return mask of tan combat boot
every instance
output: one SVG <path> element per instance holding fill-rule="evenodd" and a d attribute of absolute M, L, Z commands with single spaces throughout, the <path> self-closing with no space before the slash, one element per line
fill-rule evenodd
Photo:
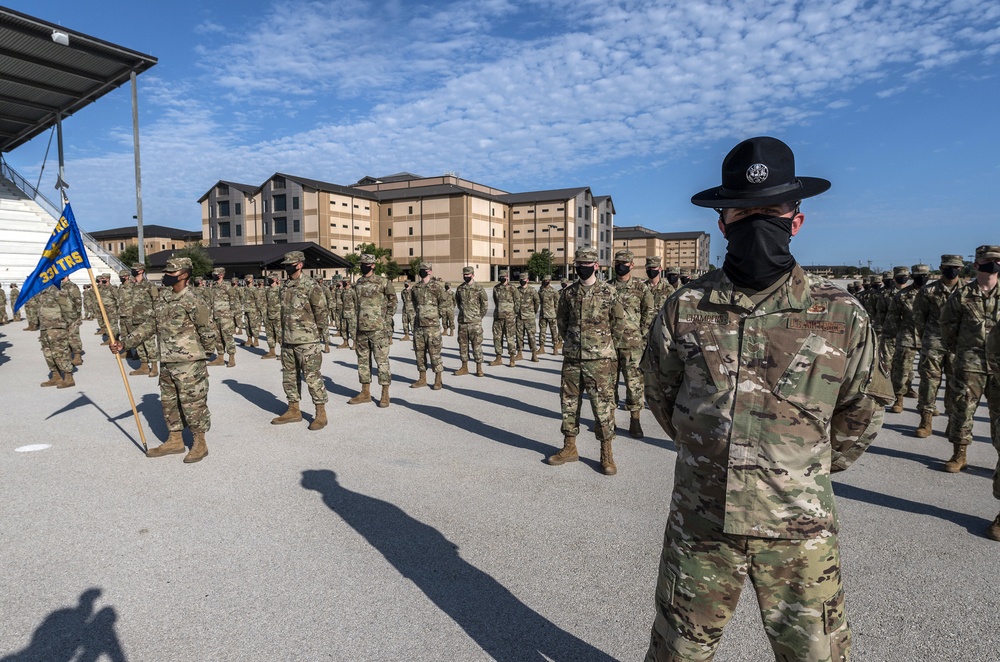
<path fill-rule="evenodd" d="M 389 389 L 389 385 L 382 385 L 382 390 L 380 399 L 378 403 L 378 407 L 383 408 L 389 407 L 390 403 Z"/>
<path fill-rule="evenodd" d="M 307 428 L 312 431 L 317 431 L 325 428 L 328 422 L 324 403 L 315 403 L 316 411 L 314 419 Z"/>
<path fill-rule="evenodd" d="M 276 358 L 276 355 L 273 347 L 269 347 L 268 352 L 260 357 L 263 360 Z"/>
<path fill-rule="evenodd" d="M 617 474 L 617 469 L 613 457 L 611 443 L 610 441 L 601 441 L 601 466 L 602 472 L 606 475 L 611 476 Z"/>
<path fill-rule="evenodd" d="M 330 346 L 328 340 L 325 340 L 323 346 L 322 353 L 329 353 L 330 351 Z"/>
<path fill-rule="evenodd" d="M 944 471 L 951 473 L 956 473 L 962 471 L 967 465 L 967 446 L 962 444 L 953 444 L 954 448 L 954 452 L 952 458 L 947 461 L 944 466 Z"/>
<path fill-rule="evenodd" d="M 509 360 L 508 367 L 515 367 L 516 365 L 516 358 L 515 356 L 511 356 Z"/>
<path fill-rule="evenodd" d="M 235 358 L 235 354 L 229 354 L 229 359 L 226 365 L 229 368 L 235 367 L 236 363 Z"/>
<path fill-rule="evenodd" d="M 190 450 L 183 460 L 184 463 L 194 463 L 199 461 L 208 455 L 204 432 L 193 432 L 193 443 Z"/>
<path fill-rule="evenodd" d="M 62 381 L 58 384 L 56 386 L 58 389 L 67 388 L 75 386 L 75 381 L 72 372 L 68 372 L 64 374 Z"/>
<path fill-rule="evenodd" d="M 503 361 L 501 355 L 497 355 L 497 356 L 494 360 L 489 363 L 490 366 L 498 366 L 502 365 Z"/>
<path fill-rule="evenodd" d="M 417 388 L 427 386 L 426 375 L 426 371 L 419 371 L 419 375 L 418 380 L 411 384 L 409 388 Z"/>
<path fill-rule="evenodd" d="M 158 363 L 154 361 L 150 363 L 150 369 L 148 377 L 155 378 L 159 376 Z"/>
<path fill-rule="evenodd" d="M 287 409 L 281 416 L 274 418 L 271 422 L 272 425 L 278 425 L 302 421 L 302 417 L 299 404 L 298 402 L 289 402 Z"/>
<path fill-rule="evenodd" d="M 933 411 L 923 410 L 921 413 L 921 418 L 919 426 L 915 431 L 915 436 L 918 438 L 925 438 L 931 436 L 933 433 L 932 425 Z"/>
<path fill-rule="evenodd" d="M 83 364 L 83 361 L 81 353 L 77 352 L 73 354 L 72 365 L 79 366 Z"/>
<path fill-rule="evenodd" d="M 522 350 L 520 349 L 519 348 L 516 354 L 513 358 L 517 360 L 523 360 Z"/>
<path fill-rule="evenodd" d="M 461 366 L 458 370 L 453 373 L 454 377 L 455 376 L 469 375 L 468 365 L 467 361 L 462 361 Z"/>
<path fill-rule="evenodd" d="M 349 339 L 345 337 L 342 343 L 342 344 L 337 347 L 339 349 L 349 348 L 350 344 Z"/>
<path fill-rule="evenodd" d="M 353 405 L 371 402 L 370 384 L 362 384 L 362 389 L 359 394 L 348 400 L 348 405 Z"/>
<path fill-rule="evenodd" d="M 224 353 L 221 352 L 217 354 L 215 359 L 207 363 L 208 366 L 220 366 L 225 364 Z"/>
<path fill-rule="evenodd" d="M 904 394 L 900 394 L 896 396 L 896 402 L 891 406 L 890 411 L 893 413 L 902 413 L 904 406 Z"/>
<path fill-rule="evenodd" d="M 904 395 L 908 398 L 916 398 L 919 396 L 918 395 L 913 388 L 911 384 L 910 386 L 908 386 L 907 390 Z"/>
<path fill-rule="evenodd" d="M 443 371 L 435 372 L 435 379 L 433 384 L 431 388 L 433 390 L 441 390 L 443 386 L 442 377 Z"/>
<path fill-rule="evenodd" d="M 629 432 L 632 437 L 636 439 L 642 439 L 644 435 L 641 425 L 640 418 L 640 411 L 632 411 L 630 414 L 630 423 Z"/>
<path fill-rule="evenodd" d="M 559 466 L 568 462 L 579 461 L 579 456 L 576 447 L 576 437 L 567 435 L 564 438 L 564 446 L 559 452 L 547 458 L 546 462 L 553 466 Z"/>
<path fill-rule="evenodd" d="M 145 375 L 149 373 L 149 368 L 148 364 L 144 363 L 140 363 L 138 368 L 129 372 L 129 375 Z"/>
<path fill-rule="evenodd" d="M 997 517 L 987 529 L 985 533 L 986 537 L 992 540 L 996 541 L 1000 541 L 1000 513 Z"/>
<path fill-rule="evenodd" d="M 538 355 L 544 355 L 545 353 L 544 344 L 539 342 L 537 352 Z"/>
<path fill-rule="evenodd" d="M 531 362 L 539 362 L 540 359 L 538 358 L 539 354 L 536 350 L 534 353 L 533 351 L 531 358 Z"/>
<path fill-rule="evenodd" d="M 183 442 L 182 432 L 178 431 L 171 431 L 166 441 L 158 447 L 147 450 L 146 457 L 159 457 L 171 454 L 183 453 L 186 449 Z"/>
<path fill-rule="evenodd" d="M 483 377 L 485 373 L 484 374 L 483 367 L 483 363 L 481 362 L 477 362 L 476 366 L 476 371 L 475 375 L 478 377 Z"/>
<path fill-rule="evenodd" d="M 47 381 L 40 383 L 40 387 L 46 387 L 57 386 L 62 383 L 63 379 L 61 373 L 55 369 L 54 371 L 50 372 L 50 377 Z"/>

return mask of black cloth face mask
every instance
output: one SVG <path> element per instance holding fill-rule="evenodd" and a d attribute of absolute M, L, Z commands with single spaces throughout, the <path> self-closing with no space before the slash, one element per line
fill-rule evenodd
<path fill-rule="evenodd" d="M 912 278 L 914 286 L 918 288 L 926 284 L 927 280 L 927 275 L 914 275 Z"/>
<path fill-rule="evenodd" d="M 674 286 L 678 284 L 679 282 L 679 276 L 675 274 L 670 274 L 666 276 L 668 283 Z"/>
<path fill-rule="evenodd" d="M 360 264 L 360 270 L 363 275 L 367 275 L 367 274 L 371 273 L 374 268 L 374 264 Z"/>
<path fill-rule="evenodd" d="M 623 277 L 627 275 L 631 272 L 631 266 L 627 264 L 615 264 L 615 272 L 619 277 Z"/>
<path fill-rule="evenodd" d="M 472 275 L 465 275 L 464 274 L 463 279 L 465 283 L 470 283 L 472 280 Z"/>
<path fill-rule="evenodd" d="M 422 279 L 426 278 L 428 275 L 428 271 L 421 268 L 418 272 L 418 276 Z"/>
<path fill-rule="evenodd" d="M 594 265 L 578 265 L 575 269 L 577 274 L 581 281 L 585 281 L 594 275 L 595 269 Z"/>
<path fill-rule="evenodd" d="M 910 277 L 904 276 L 897 276 L 893 279 L 897 284 L 901 286 L 905 285 L 908 281 Z"/>
<path fill-rule="evenodd" d="M 161 283 L 166 287 L 171 287 L 179 282 L 180 280 L 179 276 L 166 274 L 161 278 Z"/>
<path fill-rule="evenodd" d="M 660 274 L 660 270 L 648 268 L 646 271 L 647 277 L 650 279 L 656 279 Z"/>
<path fill-rule="evenodd" d="M 735 285 L 758 291 L 766 289 L 794 267 L 795 261 L 789 250 L 792 226 L 792 218 L 757 213 L 724 226 L 728 247 L 722 270 Z"/>
<path fill-rule="evenodd" d="M 295 274 L 297 270 L 298 270 L 297 265 L 286 265 L 285 270 L 286 274 L 290 277 Z"/>
<path fill-rule="evenodd" d="M 984 273 L 1000 273 L 1000 263 L 994 262 L 988 262 L 983 264 L 977 264 L 977 271 Z"/>
<path fill-rule="evenodd" d="M 960 273 L 961 268 L 954 266 L 943 267 L 941 271 L 943 278 L 947 280 L 952 280 L 958 277 Z"/>

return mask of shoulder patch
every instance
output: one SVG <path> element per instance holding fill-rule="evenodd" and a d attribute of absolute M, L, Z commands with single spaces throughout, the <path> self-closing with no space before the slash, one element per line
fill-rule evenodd
<path fill-rule="evenodd" d="M 802 330 L 821 331 L 829 333 L 842 334 L 846 334 L 846 324 L 843 322 L 839 322 L 819 320 L 804 320 L 796 318 L 789 318 L 787 321 L 787 328 L 791 329 Z M 813 312 L 810 308 L 810 312 Z"/>

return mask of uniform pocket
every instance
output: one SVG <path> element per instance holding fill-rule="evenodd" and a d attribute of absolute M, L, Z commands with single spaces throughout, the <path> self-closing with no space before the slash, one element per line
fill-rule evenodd
<path fill-rule="evenodd" d="M 835 406 L 842 380 L 844 356 L 843 351 L 829 345 L 824 337 L 811 333 L 802 343 L 773 389 L 775 395 L 792 404 L 811 417 L 824 423 L 829 421 Z"/>
<path fill-rule="evenodd" d="M 834 597 L 824 602 L 823 611 L 824 633 L 828 635 L 833 634 L 846 625 L 845 610 L 845 601 L 844 592 L 841 588 Z"/>
<path fill-rule="evenodd" d="M 705 395 L 731 390 L 733 378 L 716 337 L 711 328 L 694 330 L 677 338 L 677 350 L 685 365 L 685 381 L 692 396 Z"/>

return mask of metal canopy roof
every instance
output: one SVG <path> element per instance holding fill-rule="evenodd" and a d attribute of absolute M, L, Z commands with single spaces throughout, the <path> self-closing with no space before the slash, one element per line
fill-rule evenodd
<path fill-rule="evenodd" d="M 157 64 L 157 59 L 0 6 L 0 152 L 9 152 L 55 125 L 58 116 L 67 117 L 128 81 L 131 72 L 140 73 Z M 55 32 L 68 36 L 68 45 L 58 43 L 52 39 Z"/>

